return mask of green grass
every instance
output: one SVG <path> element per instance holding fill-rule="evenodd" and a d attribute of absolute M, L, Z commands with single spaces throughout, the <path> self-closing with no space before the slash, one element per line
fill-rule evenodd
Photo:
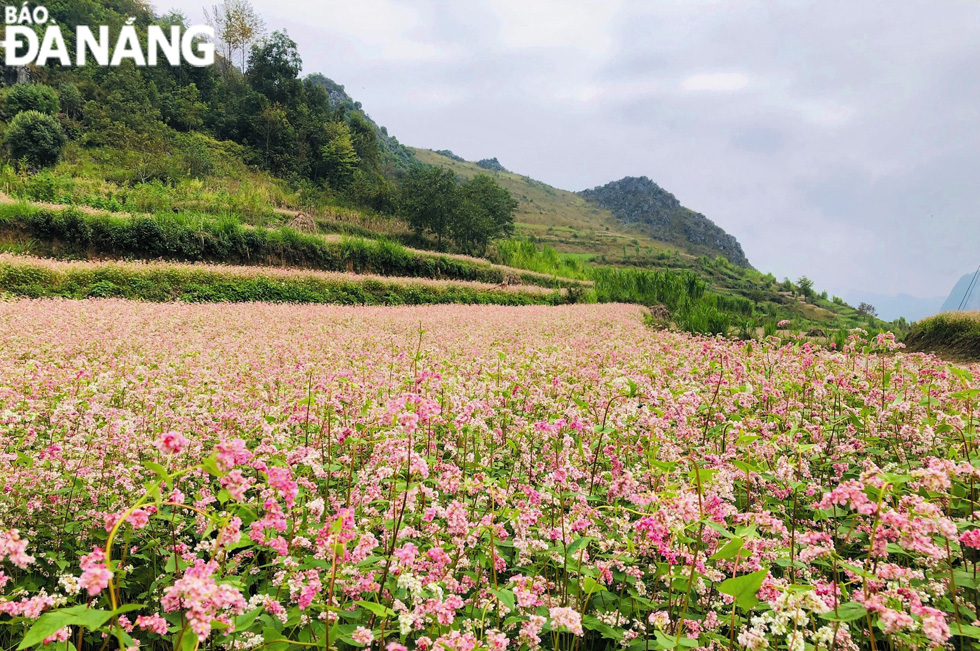
<path fill-rule="evenodd" d="M 929 317 L 913 324 L 909 333 L 903 341 L 910 351 L 935 353 L 955 361 L 980 361 L 980 312 L 948 312 Z"/>
<path fill-rule="evenodd" d="M 73 299 L 114 297 L 157 302 L 177 301 L 194 302 L 249 302 L 253 301 L 353 305 L 414 305 L 446 303 L 520 305 L 566 303 L 568 298 L 556 291 L 515 291 L 460 283 L 350 276 L 346 275 L 172 263 L 129 263 L 121 262 L 81 263 L 61 262 L 4 256 L 0 260 L 0 291 L 8 296 L 33 298 L 60 297 Z"/>

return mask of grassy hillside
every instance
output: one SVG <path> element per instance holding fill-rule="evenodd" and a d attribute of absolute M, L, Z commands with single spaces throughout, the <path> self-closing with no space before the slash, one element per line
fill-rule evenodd
<path fill-rule="evenodd" d="M 536 180 L 504 170 L 490 170 L 476 163 L 463 160 L 451 153 L 414 148 L 415 157 L 422 163 L 450 169 L 464 178 L 489 173 L 518 200 L 517 221 L 518 239 L 498 243 L 490 256 L 502 264 L 575 278 L 599 277 L 608 283 L 609 278 L 594 269 L 605 266 L 654 271 L 691 272 L 707 283 L 708 291 L 720 297 L 712 303 L 728 315 L 730 324 L 746 333 L 755 330 L 762 331 L 767 323 L 789 320 L 804 330 L 818 332 L 859 327 L 875 330 L 886 326 L 882 321 L 861 314 L 842 301 L 813 291 L 807 296 L 796 283 L 729 262 L 725 258 L 694 255 L 688 251 L 651 238 L 641 232 L 640 227 L 624 226 L 610 211 L 598 207 L 575 193 L 555 188 Z M 649 302 L 650 298 L 641 289 L 624 292 L 637 297 L 638 302 Z M 906 326 L 896 322 L 886 327 L 900 331 Z M 624 285 L 637 285 L 631 280 Z"/>
<path fill-rule="evenodd" d="M 927 352 L 937 354 L 946 359 L 965 362 L 980 362 L 980 310 L 971 312 L 946 312 L 916 322 L 904 341 L 908 350 L 915 352 Z"/>

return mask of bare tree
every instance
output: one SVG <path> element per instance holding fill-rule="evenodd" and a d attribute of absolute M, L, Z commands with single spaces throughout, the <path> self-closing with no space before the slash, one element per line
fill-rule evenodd
<path fill-rule="evenodd" d="M 226 60 L 234 65 L 233 56 L 237 52 L 240 58 L 240 68 L 244 73 L 248 47 L 262 36 L 265 30 L 264 22 L 254 9 L 248 0 L 227 0 L 204 11 L 208 23 L 215 29 L 215 35 L 219 45 L 219 51 Z"/>

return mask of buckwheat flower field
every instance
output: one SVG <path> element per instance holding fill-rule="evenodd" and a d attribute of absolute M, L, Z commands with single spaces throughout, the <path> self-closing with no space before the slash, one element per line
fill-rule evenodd
<path fill-rule="evenodd" d="M 980 368 L 957 368 L 933 357 L 903 354 L 887 336 L 866 342 L 858 331 L 842 353 L 793 339 L 746 343 L 653 330 L 633 306 L 354 308 L 260 304 L 232 305 L 145 304 L 115 300 L 0 302 L 0 645 L 4 650 L 42 645 L 69 649 L 383 649 L 387 651 L 503 649 L 892 649 L 971 648 L 980 636 L 978 617 L 977 420 Z"/>

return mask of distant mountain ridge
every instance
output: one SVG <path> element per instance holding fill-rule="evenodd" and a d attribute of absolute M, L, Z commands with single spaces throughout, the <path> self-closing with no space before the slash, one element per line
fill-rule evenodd
<path fill-rule="evenodd" d="M 960 308 L 960 305 L 969 290 L 976 274 L 975 272 L 964 275 L 956 284 L 942 306 L 940 311 L 944 312 L 951 311 L 956 311 L 961 309 L 967 311 L 980 310 L 980 278 L 977 279 L 976 284 L 973 288 L 969 298 L 964 306 Z"/>
<path fill-rule="evenodd" d="M 628 177 L 578 193 L 601 207 L 609 210 L 625 225 L 635 225 L 655 239 L 685 248 L 694 253 L 710 255 L 722 255 L 732 263 L 744 267 L 751 267 L 738 240 L 703 215 L 682 206 L 675 196 L 662 188 L 646 176 Z"/>

